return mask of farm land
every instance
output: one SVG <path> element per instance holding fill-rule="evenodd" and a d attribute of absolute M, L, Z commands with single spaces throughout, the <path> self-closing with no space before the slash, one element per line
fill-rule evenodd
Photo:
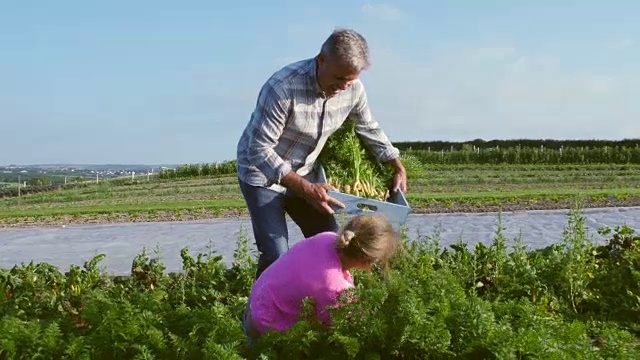
<path fill-rule="evenodd" d="M 506 211 L 524 209 L 573 209 L 560 243 L 532 252 L 520 243 L 510 247 L 499 229 L 492 244 L 469 247 L 462 243 L 443 249 L 434 238 L 403 239 L 403 245 L 385 273 L 380 267 L 369 273 L 356 272 L 357 286 L 352 295 L 361 300 L 335 310 L 333 327 L 324 328 L 310 316 L 302 316 L 297 326 L 285 333 L 268 333 L 250 350 L 246 345 L 240 320 L 255 272 L 255 259 L 249 255 L 247 237 L 239 237 L 233 266 L 226 268 L 215 254 L 191 254 L 184 248 L 182 273 L 165 273 L 162 262 L 144 253 L 133 259 L 131 276 L 115 277 L 103 274 L 98 267 L 102 256 L 86 260 L 85 266 L 60 271 L 45 263 L 20 265 L 0 271 L 0 358 L 137 359 L 235 358 L 414 359 L 522 359 L 526 358 L 591 359 L 640 359 L 640 238 L 627 226 L 600 230 L 609 240 L 604 244 L 595 244 L 586 236 L 580 210 L 585 207 L 640 206 L 640 150 L 637 144 L 603 144 L 594 142 L 588 145 L 535 143 L 527 146 L 483 144 L 407 144 L 401 149 L 409 177 L 407 198 L 414 213 Z M 173 221 L 247 215 L 234 172 L 233 161 L 219 164 L 186 165 L 148 177 L 123 178 L 38 189 L 15 197 L 10 187 L 0 200 L 0 226 L 11 227 L 130 221 Z M 325 168 L 335 184 L 366 183 L 375 187 L 385 183 L 384 177 L 363 165 L 352 173 L 339 162 Z M 340 155 L 349 164 L 359 155 Z M 312 304 L 306 304 L 307 315 L 311 313 Z"/>
<path fill-rule="evenodd" d="M 604 145 L 598 143 L 572 148 L 563 143 L 548 147 L 542 142 L 528 147 L 507 147 L 503 144 L 486 148 L 468 144 L 422 144 L 399 144 L 408 174 L 408 190 L 406 197 L 414 213 L 471 212 L 487 212 L 525 210 L 568 209 L 576 198 L 580 198 L 584 207 L 612 207 L 640 205 L 640 149 L 638 144 Z M 5 227 L 78 223 L 172 221 L 205 219 L 218 217 L 247 216 L 235 174 L 235 161 L 226 161 L 221 163 L 203 164 L 187 164 L 149 176 L 145 174 L 107 179 L 96 182 L 91 178 L 72 184 L 22 188 L 22 195 L 18 197 L 16 187 L 0 189 L 0 226 Z M 330 155 L 322 155 L 330 182 L 351 183 L 358 177 L 375 179 L 377 189 L 384 189 L 388 174 L 371 166 L 361 145 L 354 144 L 357 154 L 340 149 L 332 149 L 328 143 Z M 359 158 L 360 169 L 352 171 L 353 158 Z"/>

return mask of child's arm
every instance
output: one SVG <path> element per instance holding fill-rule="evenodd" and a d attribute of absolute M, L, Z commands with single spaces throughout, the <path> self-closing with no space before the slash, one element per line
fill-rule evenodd
<path fill-rule="evenodd" d="M 342 278 L 340 280 L 328 285 L 326 293 L 320 295 L 318 299 L 318 310 L 320 319 L 327 325 L 331 324 L 330 313 L 334 310 L 342 308 L 344 305 L 342 298 L 348 303 L 354 303 L 358 301 L 351 290 L 354 289 L 354 285 Z M 347 316 L 351 317 L 351 312 L 350 310 Z"/>

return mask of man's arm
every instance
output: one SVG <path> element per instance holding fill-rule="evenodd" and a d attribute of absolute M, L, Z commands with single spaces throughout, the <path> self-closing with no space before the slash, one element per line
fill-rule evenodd
<path fill-rule="evenodd" d="M 254 115 L 257 125 L 249 145 L 249 159 L 268 179 L 270 183 L 278 184 L 294 191 L 313 205 L 329 213 L 334 213 L 329 204 L 344 208 L 344 204 L 328 196 L 326 192 L 327 188 L 324 184 L 314 184 L 308 181 L 293 171 L 289 162 L 284 160 L 275 152 L 274 148 L 283 132 L 290 113 L 291 100 L 280 91 L 266 83 L 260 93 Z"/>
<path fill-rule="evenodd" d="M 359 94 L 357 94 L 357 100 L 355 105 L 349 116 L 355 123 L 355 130 L 364 140 L 368 145 L 374 156 L 380 163 L 393 168 L 395 176 L 394 177 L 393 190 L 399 189 L 405 192 L 407 191 L 406 180 L 406 171 L 400 159 L 400 153 L 398 149 L 394 147 L 389 139 L 373 116 L 369 107 L 366 92 L 362 84 L 360 84 Z"/>
<path fill-rule="evenodd" d="M 255 166 L 265 175 L 270 183 L 280 183 L 284 177 L 291 172 L 291 167 L 290 163 L 284 160 L 275 152 L 274 148 L 277 144 L 283 132 L 290 111 L 291 101 L 284 94 L 267 83 L 261 89 L 253 116 L 253 121 L 255 121 L 255 127 L 248 145 L 249 160 Z"/>

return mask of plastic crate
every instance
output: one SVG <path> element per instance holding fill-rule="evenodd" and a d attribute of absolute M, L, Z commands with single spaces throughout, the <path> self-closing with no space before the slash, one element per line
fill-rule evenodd
<path fill-rule="evenodd" d="M 411 212 L 411 208 L 401 190 L 390 192 L 389 197 L 384 201 L 365 198 L 336 191 L 328 191 L 328 195 L 341 202 L 346 206 L 342 209 L 333 205 L 334 211 L 338 214 L 357 215 L 368 212 L 377 212 L 383 214 L 398 232 L 400 227 L 405 224 L 408 216 Z M 322 183 L 326 183 L 326 174 L 322 165 L 317 165 L 318 182 Z"/>

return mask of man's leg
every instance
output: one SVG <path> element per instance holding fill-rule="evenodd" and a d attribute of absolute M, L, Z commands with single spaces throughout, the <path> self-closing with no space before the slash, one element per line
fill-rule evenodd
<path fill-rule="evenodd" d="M 289 194 L 285 196 L 284 203 L 285 210 L 291 218 L 300 228 L 305 238 L 309 237 L 322 232 L 330 231 L 338 232 L 340 228 L 335 216 L 330 214 L 322 213 L 305 200 L 293 194 Z"/>
<path fill-rule="evenodd" d="M 288 250 L 288 232 L 285 215 L 283 201 L 283 195 L 265 188 L 253 186 L 239 181 L 241 190 L 248 208 L 251 219 L 253 231 L 257 247 L 260 253 L 256 275 L 256 280 L 260 274 L 280 256 Z"/>

